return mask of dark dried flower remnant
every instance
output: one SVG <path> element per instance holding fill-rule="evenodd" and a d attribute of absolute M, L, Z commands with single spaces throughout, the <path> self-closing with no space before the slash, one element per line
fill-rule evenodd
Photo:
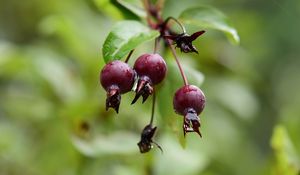
<path fill-rule="evenodd" d="M 138 82 L 136 90 L 136 94 L 134 99 L 131 104 L 134 104 L 139 98 L 141 96 L 143 97 L 143 101 L 142 101 L 143 103 L 147 100 L 148 96 L 152 94 L 153 92 L 153 86 L 150 79 L 147 77 L 145 76 L 138 78 Z"/>
<path fill-rule="evenodd" d="M 176 45 L 176 47 L 180 48 L 181 52 L 187 53 L 190 52 L 196 52 L 198 54 L 196 47 L 191 43 L 206 31 L 199 31 L 194 33 L 192 35 L 188 35 L 187 33 L 178 34 L 178 35 L 165 36 L 165 38 L 172 40 L 173 40 Z"/>
<path fill-rule="evenodd" d="M 194 110 L 190 109 L 184 117 L 183 129 L 184 135 L 185 136 L 187 132 L 196 132 L 201 138 L 202 136 L 200 130 L 199 131 L 200 126 L 201 126 L 199 117 L 198 117 L 196 112 Z"/>
<path fill-rule="evenodd" d="M 107 92 L 106 107 L 106 112 L 110 106 L 112 108 L 118 113 L 121 100 L 121 96 L 118 90 L 116 89 L 111 89 Z"/>
<path fill-rule="evenodd" d="M 141 136 L 141 141 L 137 144 L 139 147 L 141 153 L 146 153 L 150 151 L 153 147 L 152 143 L 156 145 L 161 151 L 162 152 L 163 152 L 162 148 L 157 143 L 152 140 L 153 137 L 157 128 L 158 127 L 151 127 L 153 126 L 149 124 L 149 125 L 146 126 L 143 130 Z"/>

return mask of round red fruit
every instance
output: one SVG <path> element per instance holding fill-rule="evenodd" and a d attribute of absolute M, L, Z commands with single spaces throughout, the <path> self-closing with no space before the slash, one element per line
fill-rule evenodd
<path fill-rule="evenodd" d="M 173 101 L 173 106 L 176 112 L 177 113 L 185 116 L 190 110 L 194 110 L 198 116 L 203 110 L 205 105 L 205 96 L 203 92 L 197 87 L 193 85 L 186 85 L 176 91 Z"/>
<path fill-rule="evenodd" d="M 158 54 L 143 54 L 137 59 L 134 65 L 134 69 L 140 77 L 146 76 L 150 79 L 152 84 L 155 85 L 159 83 L 163 80 L 166 75 L 167 69 L 166 64 L 163 58 Z"/>
<path fill-rule="evenodd" d="M 102 69 L 100 77 L 101 84 L 106 91 L 113 87 L 111 86 L 116 86 L 119 90 L 121 94 L 125 93 L 131 90 L 134 83 L 134 81 L 135 73 L 133 69 L 129 67 L 129 65 L 121 61 L 117 60 L 109 63 Z"/>

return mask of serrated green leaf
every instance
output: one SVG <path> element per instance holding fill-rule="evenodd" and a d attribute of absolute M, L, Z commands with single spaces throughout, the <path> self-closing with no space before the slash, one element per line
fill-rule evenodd
<path fill-rule="evenodd" d="M 235 44 L 239 44 L 240 39 L 236 29 L 233 27 L 227 17 L 220 11 L 212 7 L 206 6 L 201 6 L 197 7 L 189 8 L 182 12 L 179 18 L 183 23 L 195 25 L 204 28 L 209 28 L 219 30 L 225 33 L 228 39 Z"/>
<path fill-rule="evenodd" d="M 119 3 L 126 8 L 138 16 L 142 18 L 146 18 L 146 12 L 143 8 L 142 2 L 139 0 L 117 0 L 118 4 Z"/>
<path fill-rule="evenodd" d="M 104 60 L 106 63 L 113 60 L 118 60 L 122 58 L 127 54 L 133 49 L 137 47 L 139 45 L 147 41 L 154 39 L 159 36 L 159 32 L 150 29 L 141 23 L 137 21 L 133 21 L 127 20 L 129 21 L 123 21 L 119 22 L 115 25 L 113 27 L 111 31 L 105 41 L 103 45 L 102 51 Z"/>

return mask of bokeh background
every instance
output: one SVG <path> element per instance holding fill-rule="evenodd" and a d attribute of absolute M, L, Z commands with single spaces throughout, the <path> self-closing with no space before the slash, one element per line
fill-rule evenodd
<path fill-rule="evenodd" d="M 144 155 L 140 154 L 136 144 L 140 138 L 140 132 L 149 120 L 151 100 L 143 104 L 129 105 L 135 94 L 130 93 L 123 96 L 119 116 L 111 110 L 105 111 L 105 91 L 99 86 L 99 73 L 104 64 L 101 51 L 102 44 L 112 25 L 121 19 L 139 19 L 114 1 L 104 0 L 53 0 L 49 1 L 31 0 L 0 0 L 0 175 L 74 175 L 102 175 L 169 175 L 263 175 L 267 174 L 282 175 L 299 175 L 300 135 L 300 35 L 300 1 L 292 0 L 224 0 L 220 1 L 206 0 L 165 0 L 164 16 L 178 16 L 181 10 L 198 5 L 211 5 L 223 11 L 229 18 L 237 29 L 241 39 L 240 45 L 232 45 L 221 32 L 209 30 L 195 42 L 199 55 L 178 53 L 191 81 L 201 87 L 207 98 L 206 108 L 201 116 L 203 139 L 194 134 L 189 134 L 184 144 L 181 128 L 182 118 L 174 113 L 172 105 L 173 92 L 181 86 L 181 81 L 178 71 L 174 67 L 170 53 L 162 48 L 160 52 L 168 62 L 169 69 L 168 78 L 158 88 L 158 99 L 155 123 L 159 128 L 155 140 L 164 148 L 164 155 L 157 148 Z M 152 52 L 154 42 L 147 42 L 137 48 L 130 62 L 131 66 L 137 56 L 146 52 Z M 188 27 L 190 33 L 198 29 Z"/>

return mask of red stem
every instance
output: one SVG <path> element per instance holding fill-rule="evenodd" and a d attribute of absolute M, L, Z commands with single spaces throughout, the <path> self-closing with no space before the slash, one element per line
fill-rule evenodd
<path fill-rule="evenodd" d="M 166 23 L 170 20 L 172 19 L 173 20 L 179 24 L 183 31 L 184 33 L 185 31 L 185 29 L 180 22 L 176 19 L 172 17 L 167 18 L 166 22 L 165 20 L 164 22 L 159 12 L 155 13 L 157 14 L 156 16 L 152 16 L 150 11 L 151 5 L 150 1 L 148 0 L 143 0 L 145 9 L 147 12 L 147 19 L 149 26 L 153 28 L 153 24 L 151 20 L 151 16 L 156 19 L 157 23 L 156 27 L 157 26 L 161 26 L 162 27 L 161 29 L 157 28 L 155 28 L 155 29 L 160 31 L 161 35 L 160 37 L 164 38 L 164 39 L 167 43 L 170 48 L 175 59 L 180 72 L 183 79 L 184 85 L 188 85 L 188 82 L 183 70 L 180 63 L 175 50 L 170 41 L 163 37 L 166 35 L 170 33 L 170 29 L 168 28 Z M 155 41 L 155 45 L 154 52 L 156 52 L 157 48 L 157 41 Z M 158 10 L 157 8 L 156 10 Z"/>
<path fill-rule="evenodd" d="M 188 85 L 188 81 L 185 75 L 180 63 L 175 50 L 174 47 L 173 47 L 168 39 L 166 39 L 167 43 L 171 50 L 176 62 L 180 72 L 183 79 L 184 85 Z"/>

